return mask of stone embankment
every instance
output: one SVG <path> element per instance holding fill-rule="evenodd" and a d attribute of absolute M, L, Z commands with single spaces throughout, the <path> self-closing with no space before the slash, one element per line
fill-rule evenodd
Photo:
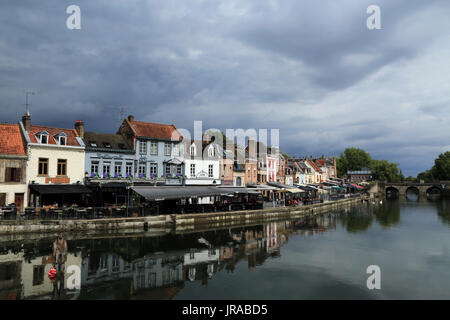
<path fill-rule="evenodd" d="M 144 230 L 153 229 L 162 229 L 169 228 L 182 231 L 196 228 L 200 226 L 205 227 L 209 227 L 250 223 L 269 222 L 284 219 L 289 219 L 306 217 L 334 210 L 368 200 L 367 198 L 351 198 L 304 206 L 272 208 L 259 210 L 249 210 L 225 212 L 167 215 L 152 216 L 148 217 L 99 219 L 77 220 L 28 220 L 0 221 L 0 235 L 34 233 L 74 232 L 115 230 L 124 229 L 139 229 Z"/>

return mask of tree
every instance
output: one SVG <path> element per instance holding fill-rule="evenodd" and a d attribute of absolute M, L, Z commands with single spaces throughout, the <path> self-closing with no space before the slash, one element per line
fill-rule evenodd
<path fill-rule="evenodd" d="M 396 163 L 393 163 L 386 160 L 372 160 L 371 163 L 370 168 L 372 172 L 374 179 L 382 181 L 395 182 L 401 182 L 404 178 Z"/>
<path fill-rule="evenodd" d="M 440 154 L 435 160 L 433 167 L 425 171 L 418 174 L 417 179 L 419 180 L 423 180 L 426 182 L 430 182 L 442 180 L 450 180 L 450 150 Z"/>
<path fill-rule="evenodd" d="M 369 167 L 371 163 L 371 159 L 370 154 L 361 149 L 355 148 L 346 148 L 344 152 L 340 154 L 340 156 L 337 160 L 337 166 L 338 176 L 341 177 L 345 176 L 349 170 L 360 170 L 366 167 Z"/>
<path fill-rule="evenodd" d="M 431 173 L 432 177 L 437 179 L 438 180 L 450 180 L 450 151 L 446 151 L 445 153 L 439 155 L 437 159 L 435 159 L 435 163 L 432 169 L 431 168 Z"/>

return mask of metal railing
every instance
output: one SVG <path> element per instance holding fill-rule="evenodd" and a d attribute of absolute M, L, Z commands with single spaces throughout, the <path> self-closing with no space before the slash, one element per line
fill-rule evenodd
<path fill-rule="evenodd" d="M 94 219 L 115 218 L 138 217 L 154 215 L 153 209 L 145 207 L 87 207 L 78 207 L 76 208 L 50 208 L 46 209 L 42 208 L 26 208 L 24 213 L 12 212 L 5 214 L 0 213 L 0 220 L 63 220 Z"/>

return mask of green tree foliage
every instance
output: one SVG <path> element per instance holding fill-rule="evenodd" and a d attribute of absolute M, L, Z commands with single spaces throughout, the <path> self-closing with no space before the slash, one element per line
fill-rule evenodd
<path fill-rule="evenodd" d="M 370 168 L 372 172 L 375 179 L 381 181 L 395 182 L 399 182 L 404 179 L 403 175 L 398 168 L 397 164 L 390 162 L 386 160 L 372 160 L 371 163 Z"/>
<path fill-rule="evenodd" d="M 438 180 L 450 180 L 450 151 L 446 151 L 445 153 L 439 155 L 437 159 L 435 159 L 435 164 L 431 170 L 432 172 L 431 171 L 432 176 Z"/>
<path fill-rule="evenodd" d="M 337 160 L 337 166 L 338 176 L 342 177 L 346 175 L 348 170 L 360 170 L 365 167 L 369 167 L 371 160 L 370 154 L 361 149 L 355 148 L 346 148 L 344 152 L 340 156 Z"/>
<path fill-rule="evenodd" d="M 371 158 L 370 154 L 363 150 L 358 148 L 347 148 L 340 156 L 337 160 L 338 177 L 346 177 L 347 171 L 352 170 L 350 171 L 360 170 L 364 168 L 368 168 L 372 171 L 374 179 L 383 181 L 394 182 L 402 181 L 404 177 L 397 164 L 384 160 L 375 160 Z"/>
<path fill-rule="evenodd" d="M 427 170 L 418 174 L 417 179 L 418 181 L 423 180 L 425 182 L 431 182 L 435 180 L 433 176 L 432 170 L 430 169 L 428 170 Z"/>
<path fill-rule="evenodd" d="M 417 179 L 419 180 L 423 180 L 426 182 L 431 182 L 443 180 L 450 180 L 450 151 L 446 151 L 446 152 L 439 155 L 435 160 L 434 166 L 430 169 L 423 172 L 419 173 Z"/>

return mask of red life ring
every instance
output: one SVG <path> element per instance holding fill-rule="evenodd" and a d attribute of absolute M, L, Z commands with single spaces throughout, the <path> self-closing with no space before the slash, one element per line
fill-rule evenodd
<path fill-rule="evenodd" d="M 50 277 L 52 277 L 56 275 L 56 269 L 53 267 L 51 267 L 51 268 L 48 274 L 49 274 Z"/>

